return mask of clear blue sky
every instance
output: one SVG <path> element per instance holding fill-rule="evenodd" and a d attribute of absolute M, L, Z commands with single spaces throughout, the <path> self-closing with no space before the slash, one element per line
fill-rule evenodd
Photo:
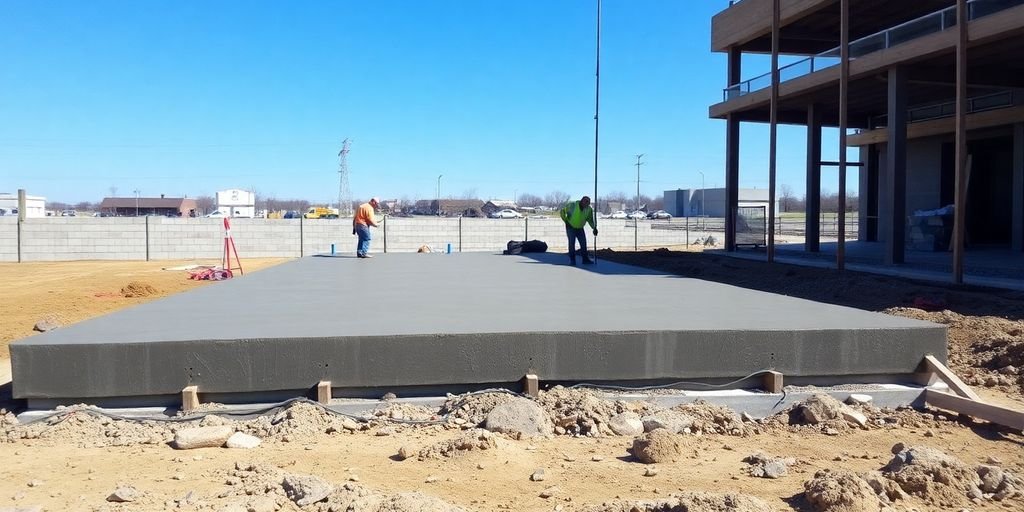
<path fill-rule="evenodd" d="M 577 195 L 593 190 L 594 1 L 375 0 L 281 2 L 259 1 L 5 1 L 0 25 L 0 192 L 23 188 L 54 201 L 97 201 L 117 186 L 118 195 L 203 195 L 227 188 L 254 188 L 262 195 L 333 203 L 337 197 L 337 153 L 345 136 L 354 140 L 349 161 L 354 197 L 433 198 L 439 173 L 443 195 L 506 198 L 527 192 L 542 195 L 557 189 Z M 635 192 L 634 153 L 646 153 L 641 186 L 643 194 L 700 186 L 702 170 L 708 187 L 724 185 L 724 122 L 707 119 L 708 105 L 720 101 L 725 79 L 725 56 L 710 52 L 710 17 L 727 6 L 727 0 L 604 0 L 600 192 Z M 750 125 L 743 130 L 742 186 L 767 187 L 767 127 Z M 780 144 L 780 182 L 803 194 L 804 130 L 784 127 Z M 747 62 L 745 79 L 766 69 L 764 58 Z M 826 175 L 823 188 L 837 189 Z"/>

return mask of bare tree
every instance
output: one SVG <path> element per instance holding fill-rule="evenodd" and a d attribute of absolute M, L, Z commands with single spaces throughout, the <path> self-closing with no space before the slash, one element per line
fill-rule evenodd
<path fill-rule="evenodd" d="M 553 207 L 560 207 L 569 201 L 570 197 L 568 193 L 558 190 L 556 190 L 549 193 L 545 196 L 545 205 Z"/>
<path fill-rule="evenodd" d="M 782 212 L 788 212 L 795 211 L 795 206 L 796 198 L 790 185 L 786 184 L 781 184 L 779 188 L 779 194 L 778 199 L 779 203 L 779 207 Z"/>
<path fill-rule="evenodd" d="M 471 188 L 464 190 L 460 196 L 455 199 L 460 199 L 467 200 L 476 199 L 478 196 L 476 188 Z"/>
<path fill-rule="evenodd" d="M 117 197 L 118 187 L 116 186 L 112 185 L 108 188 L 110 195 L 110 197 Z"/>
<path fill-rule="evenodd" d="M 211 196 L 205 195 L 201 195 L 196 198 L 197 214 L 203 215 L 211 213 L 216 207 L 216 203 L 215 199 Z"/>
<path fill-rule="evenodd" d="M 518 206 L 533 207 L 540 206 L 544 204 L 544 199 L 540 196 L 528 193 L 525 193 L 518 196 L 517 201 Z"/>

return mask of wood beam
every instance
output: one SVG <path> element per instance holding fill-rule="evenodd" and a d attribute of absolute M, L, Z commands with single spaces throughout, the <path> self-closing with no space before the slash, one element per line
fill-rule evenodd
<path fill-rule="evenodd" d="M 1011 239 L 1012 249 L 1019 252 L 1024 250 L 1024 122 L 1014 124 L 1013 135 L 1013 162 L 1011 220 L 1012 235 Z"/>
<path fill-rule="evenodd" d="M 805 227 L 805 250 L 809 252 L 820 252 L 821 172 L 821 153 L 822 131 L 821 111 L 819 106 L 813 104 L 808 107 L 807 124 L 807 149 Z"/>
<path fill-rule="evenodd" d="M 198 387 L 195 385 L 191 385 L 182 389 L 181 396 L 182 403 L 181 406 L 181 411 L 185 413 L 191 412 L 197 409 L 200 405 L 198 394 Z"/>
<path fill-rule="evenodd" d="M 966 118 L 967 130 L 969 131 L 1024 122 L 1024 105 L 968 114 Z M 912 123 L 907 126 L 907 135 L 908 139 L 922 138 L 955 133 L 955 117 L 944 118 Z M 863 146 L 888 142 L 887 129 L 877 129 L 850 135 L 848 141 L 851 146 Z"/>
<path fill-rule="evenodd" d="M 846 228 L 845 217 L 846 209 L 847 153 L 848 119 L 849 67 L 849 0 L 840 0 L 840 76 L 839 121 L 839 164 L 837 244 L 836 262 L 838 271 L 845 271 L 845 248 Z"/>
<path fill-rule="evenodd" d="M 886 240 L 885 263 L 890 265 L 903 263 L 905 255 L 906 201 L 907 137 L 907 101 L 906 70 L 900 66 L 889 69 L 888 92 L 888 142 L 886 150 L 886 180 L 885 195 L 889 213 L 886 225 Z"/>
<path fill-rule="evenodd" d="M 737 212 L 739 200 L 739 172 L 740 120 L 735 116 L 729 116 L 727 120 L 726 155 L 726 207 L 725 246 L 727 251 L 732 252 L 736 250 Z"/>
<path fill-rule="evenodd" d="M 957 0 L 957 19 L 958 39 L 956 47 L 956 104 L 955 127 L 955 160 L 954 228 L 952 237 L 953 251 L 953 265 L 952 276 L 954 284 L 963 284 L 964 275 L 963 254 L 965 238 L 966 202 L 967 144 L 966 124 L 967 98 L 967 61 L 968 23 L 967 0 Z"/>
<path fill-rule="evenodd" d="M 780 0 L 773 0 L 772 7 L 772 32 L 771 75 L 770 122 L 769 161 L 769 193 L 767 243 L 767 263 L 773 263 L 775 258 L 775 236 L 777 153 L 779 97 L 780 76 L 778 63 L 779 57 L 779 44 L 781 23 L 780 14 Z"/>
<path fill-rule="evenodd" d="M 963 414 L 1004 426 L 1020 430 L 1024 429 L 1024 412 L 943 392 L 932 389 L 926 389 L 924 393 L 926 403 L 931 406 Z"/>

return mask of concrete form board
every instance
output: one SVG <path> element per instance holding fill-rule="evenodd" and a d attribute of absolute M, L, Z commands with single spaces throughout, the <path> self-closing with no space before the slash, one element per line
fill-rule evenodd
<path fill-rule="evenodd" d="M 378 388 L 515 382 L 526 373 L 536 373 L 542 381 L 633 381 L 737 378 L 770 367 L 793 377 L 833 377 L 913 373 L 925 353 L 946 359 L 944 326 L 673 276 L 603 261 L 595 269 L 561 266 L 563 254 L 534 258 L 466 253 L 449 255 L 387 254 L 370 260 L 308 257 L 227 282 L 205 287 L 12 343 L 13 392 L 16 398 L 67 400 L 139 396 L 172 396 L 193 383 L 204 393 L 253 393 L 308 389 L 321 380 L 330 380 L 335 388 Z"/>

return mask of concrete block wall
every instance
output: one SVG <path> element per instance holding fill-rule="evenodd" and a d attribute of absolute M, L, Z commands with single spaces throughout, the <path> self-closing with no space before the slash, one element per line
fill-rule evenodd
<path fill-rule="evenodd" d="M 13 216 L 0 217 L 0 262 L 16 262 L 18 258 L 17 254 L 18 250 L 17 217 Z"/>
<path fill-rule="evenodd" d="M 22 261 L 116 260 L 144 260 L 146 256 L 146 235 L 145 218 L 103 218 L 81 217 L 61 217 L 57 218 L 27 218 L 22 225 L 21 245 Z M 9 227 L 17 234 L 17 223 Z"/>
<path fill-rule="evenodd" d="M 224 247 L 223 220 L 200 218 L 61 218 L 26 219 L 23 228 L 21 244 L 22 261 L 116 260 L 220 260 Z M 450 243 L 454 252 L 501 252 L 509 240 L 543 240 L 553 252 L 565 252 L 567 242 L 563 223 L 557 218 L 538 219 L 416 218 L 393 217 L 382 221 L 380 227 L 373 230 L 372 252 L 413 252 L 425 244 L 435 251 L 444 251 Z M 332 242 L 339 253 L 352 254 L 355 250 L 357 238 L 351 235 L 351 219 L 234 219 L 231 232 L 241 258 L 309 256 L 329 252 Z M 654 229 L 652 222 L 641 221 L 636 228 L 631 220 L 602 219 L 597 248 L 633 249 L 635 236 L 640 248 L 680 245 L 688 242 L 684 229 Z M 0 218 L 0 261 L 17 261 L 18 242 L 16 217 Z M 594 248 L 594 239 L 588 226 L 586 233 L 589 248 Z M 673 219 L 672 224 L 684 224 L 687 219 Z M 699 236 L 695 231 L 690 233 L 690 241 Z"/>

